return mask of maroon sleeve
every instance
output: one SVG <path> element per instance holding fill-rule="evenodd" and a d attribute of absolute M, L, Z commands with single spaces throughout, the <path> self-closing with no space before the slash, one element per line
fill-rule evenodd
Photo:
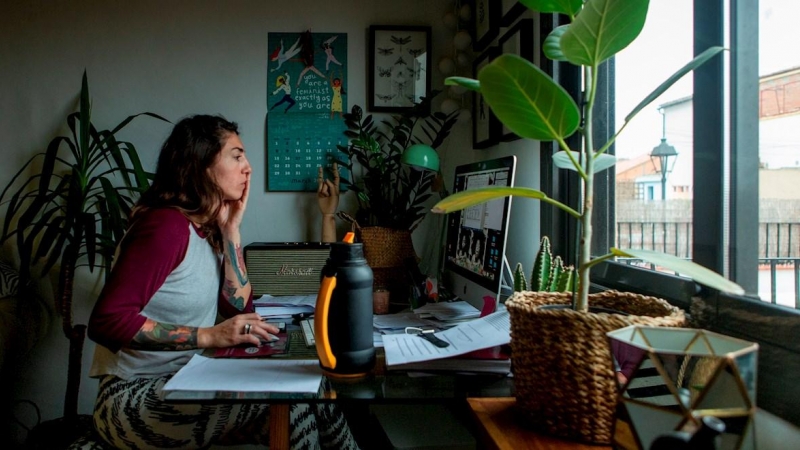
<path fill-rule="evenodd" d="M 91 339 L 115 352 L 129 343 L 141 328 L 147 318 L 141 312 L 157 290 L 162 286 L 167 277 L 182 261 L 187 251 L 189 239 L 189 221 L 177 210 L 164 208 L 147 211 L 132 224 L 123 240 L 113 269 L 90 316 L 88 327 L 88 335 Z"/>

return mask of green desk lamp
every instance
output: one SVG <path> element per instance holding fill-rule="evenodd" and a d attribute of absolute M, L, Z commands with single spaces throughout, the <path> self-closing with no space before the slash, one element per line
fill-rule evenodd
<path fill-rule="evenodd" d="M 427 170 L 435 172 L 438 172 L 440 163 L 438 155 L 432 147 L 424 144 L 414 144 L 407 148 L 402 155 L 401 159 L 402 163 L 421 170 Z"/>

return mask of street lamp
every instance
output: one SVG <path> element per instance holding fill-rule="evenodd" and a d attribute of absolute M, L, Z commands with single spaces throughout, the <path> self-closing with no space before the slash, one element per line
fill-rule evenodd
<path fill-rule="evenodd" d="M 672 171 L 672 169 L 675 163 L 675 159 L 672 160 L 672 166 L 670 166 L 670 158 L 676 158 L 678 154 L 674 147 L 666 142 L 665 129 L 665 114 L 663 108 L 659 109 L 659 111 L 662 115 L 662 136 L 660 144 L 654 148 L 650 154 L 650 157 L 656 171 L 661 174 L 662 200 L 666 200 L 666 184 L 667 174 Z M 658 161 L 658 166 L 655 162 Z"/>

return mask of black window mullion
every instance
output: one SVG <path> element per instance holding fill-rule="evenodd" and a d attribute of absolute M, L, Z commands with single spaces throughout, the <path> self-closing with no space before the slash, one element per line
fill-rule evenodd
<path fill-rule="evenodd" d="M 759 59 L 758 40 L 752 38 L 759 34 L 759 21 L 752 19 L 759 16 L 758 2 L 750 0 L 731 0 L 731 80 L 730 84 L 731 112 L 730 152 L 731 156 L 730 235 L 732 244 L 730 248 L 730 277 L 742 286 L 748 294 L 758 295 L 758 238 L 759 216 L 752 211 L 758 211 L 759 197 L 758 167 L 759 163 L 759 115 L 758 107 L 759 85 L 758 64 L 751 63 Z"/>
<path fill-rule="evenodd" d="M 693 100 L 694 171 L 693 176 L 693 230 L 694 234 L 693 253 L 693 261 L 720 273 L 725 273 L 723 245 L 725 220 L 724 187 L 724 95 L 723 58 L 718 56 L 694 71 Z M 724 44 L 723 24 L 724 16 L 723 0 L 703 0 L 694 2 L 694 55 L 699 54 L 711 46 Z"/>

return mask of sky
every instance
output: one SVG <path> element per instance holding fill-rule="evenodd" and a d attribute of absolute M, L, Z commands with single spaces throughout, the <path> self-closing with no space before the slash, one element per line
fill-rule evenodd
<path fill-rule="evenodd" d="M 673 73 L 692 59 L 692 19 L 692 0 L 651 0 L 645 27 L 637 40 L 617 55 L 616 62 L 617 86 L 617 128 L 621 126 L 625 117 L 640 101 Z M 760 43 L 759 74 L 764 75 L 795 67 L 800 67 L 800 26 L 796 23 L 800 13 L 800 0 L 760 0 L 759 27 Z M 690 75 L 688 75 L 637 115 L 618 138 L 616 148 L 618 158 L 629 158 L 648 153 L 659 143 L 662 133 L 662 117 L 658 111 L 658 105 L 691 95 L 692 84 Z M 671 144 L 680 143 L 682 137 L 679 129 L 672 133 L 667 122 L 667 137 Z"/>

